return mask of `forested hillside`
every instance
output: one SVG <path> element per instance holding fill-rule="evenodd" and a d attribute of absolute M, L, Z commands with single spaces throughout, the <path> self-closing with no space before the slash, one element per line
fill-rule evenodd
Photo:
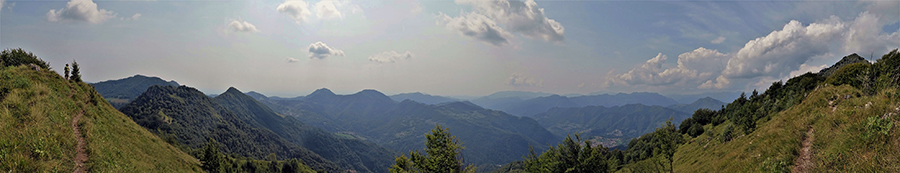
<path fill-rule="evenodd" d="M 307 149 L 292 143 L 284 139 L 268 129 L 253 126 L 253 124 L 244 121 L 235 113 L 230 111 L 196 89 L 184 86 L 175 87 L 169 86 L 152 86 L 148 90 L 128 104 L 119 110 L 129 116 L 138 124 L 160 136 L 170 143 L 184 146 L 188 150 L 197 149 L 208 145 L 211 138 L 221 144 L 218 149 L 226 153 L 256 159 L 266 159 L 270 154 L 274 154 L 275 159 L 281 160 L 295 158 L 301 159 L 305 164 L 315 169 L 333 172 L 341 170 L 340 166 Z"/>
<path fill-rule="evenodd" d="M 468 102 L 454 102 L 436 105 L 429 105 L 408 100 L 398 103 L 378 91 L 366 90 L 350 95 L 337 95 L 326 89 L 320 89 L 298 100 L 261 99 L 262 102 L 281 114 L 297 117 L 301 121 L 333 131 L 367 139 L 398 152 L 407 152 L 412 149 L 423 148 L 424 140 L 423 135 L 437 123 L 452 130 L 464 145 L 468 147 L 463 153 L 468 163 L 485 164 L 501 164 L 520 159 L 527 154 L 529 145 L 541 148 L 548 143 L 559 139 L 530 118 L 512 116 L 499 111 L 488 110 Z"/>
<path fill-rule="evenodd" d="M 134 75 L 134 76 L 116 80 L 109 80 L 91 84 L 114 108 L 120 108 L 132 100 L 140 95 L 150 87 L 155 85 L 166 86 L 180 86 L 176 81 L 165 81 L 157 77 L 151 77 L 140 75 Z"/>
<path fill-rule="evenodd" d="M 250 124 L 255 127 L 261 127 L 270 130 L 286 140 L 304 147 L 341 166 L 349 168 L 358 172 L 385 172 L 390 166 L 392 158 L 397 154 L 370 142 L 365 141 L 349 136 L 338 136 L 320 128 L 305 124 L 293 117 L 285 117 L 274 112 L 266 106 L 247 95 L 232 87 L 225 92 L 212 99 L 217 103 L 233 113 L 244 122 Z"/>

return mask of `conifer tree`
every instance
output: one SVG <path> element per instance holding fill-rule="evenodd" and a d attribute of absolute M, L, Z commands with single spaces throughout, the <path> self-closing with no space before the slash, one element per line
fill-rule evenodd
<path fill-rule="evenodd" d="M 79 66 L 77 62 L 73 60 L 72 67 L 72 73 L 70 81 L 71 80 L 77 82 L 82 82 L 80 72 Z"/>

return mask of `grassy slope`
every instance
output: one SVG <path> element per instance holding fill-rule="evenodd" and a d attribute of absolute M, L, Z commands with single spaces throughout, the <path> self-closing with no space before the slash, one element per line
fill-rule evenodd
<path fill-rule="evenodd" d="M 810 127 L 814 129 L 813 154 L 813 172 L 835 171 L 864 172 L 884 172 L 898 169 L 900 152 L 900 136 L 894 127 L 887 135 L 875 135 L 866 139 L 864 134 L 868 131 L 866 118 L 875 116 L 880 117 L 889 113 L 895 113 L 885 118 L 896 124 L 900 123 L 896 113 L 900 112 L 900 97 L 897 89 L 887 89 L 874 96 L 857 97 L 861 92 L 856 89 L 846 85 L 837 87 L 831 86 L 823 87 L 810 93 L 802 103 L 784 111 L 771 115 L 771 119 L 767 121 L 764 119 L 758 122 L 759 128 L 754 132 L 726 143 L 721 143 L 717 136 L 729 122 L 716 126 L 706 125 L 707 132 L 695 138 L 687 137 L 689 142 L 681 146 L 676 153 L 675 172 L 751 172 L 781 170 L 790 171 L 800 151 L 801 143 Z M 834 108 L 829 105 L 829 100 L 836 104 Z M 852 95 L 848 100 L 843 98 L 847 95 Z M 868 108 L 864 105 L 872 103 Z"/>
<path fill-rule="evenodd" d="M 79 123 L 87 145 L 88 160 L 86 165 L 89 172 L 129 172 L 136 171 L 159 172 L 201 172 L 198 161 L 163 141 L 136 124 L 129 118 L 113 108 L 86 83 L 69 83 L 56 73 L 48 70 L 35 71 L 25 66 L 3 68 L 0 72 L 0 117 L 0 139 L 0 171 L 25 172 L 70 172 L 74 171 L 75 139 L 70 123 L 75 114 L 83 110 L 84 114 Z"/>

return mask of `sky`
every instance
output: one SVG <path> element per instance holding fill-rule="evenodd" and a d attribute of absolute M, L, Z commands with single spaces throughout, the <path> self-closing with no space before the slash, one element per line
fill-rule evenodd
<path fill-rule="evenodd" d="M 450 0 L 432 1 L 403 0 L 387 1 L 324 0 L 270 1 L 244 0 L 222 1 L 171 0 L 153 1 L 74 0 L 42 1 L 0 0 L 0 48 L 22 48 L 42 58 L 58 71 L 68 62 L 78 61 L 84 81 L 93 82 L 124 78 L 137 74 L 155 76 L 197 88 L 208 94 L 220 93 L 233 86 L 243 91 L 256 91 L 271 96 L 293 97 L 307 94 L 319 88 L 328 88 L 338 93 L 354 93 L 364 89 L 375 89 L 388 94 L 415 92 L 455 96 L 476 96 L 511 90 L 567 94 L 651 92 L 666 94 L 692 94 L 710 92 L 765 90 L 771 83 L 810 71 L 815 72 L 852 53 L 875 59 L 900 46 L 900 1 L 617 1 Z"/>

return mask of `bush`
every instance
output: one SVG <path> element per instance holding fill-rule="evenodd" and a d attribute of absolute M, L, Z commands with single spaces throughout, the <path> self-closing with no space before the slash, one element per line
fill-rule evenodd
<path fill-rule="evenodd" d="M 837 86 L 847 84 L 857 88 L 861 88 L 861 87 L 868 77 L 869 69 L 871 65 L 865 62 L 861 62 L 844 66 L 839 69 L 831 76 L 826 79 L 826 83 Z"/>
<path fill-rule="evenodd" d="M 44 61 L 31 53 L 24 50 L 20 48 L 14 49 L 7 49 L 0 52 L 0 66 L 4 67 L 11 66 L 17 66 L 21 65 L 34 64 L 44 69 L 50 69 L 49 65 Z"/>
<path fill-rule="evenodd" d="M 720 134 L 720 139 L 723 143 L 732 140 L 733 138 L 734 129 L 732 125 L 727 125 L 724 129 Z"/>

